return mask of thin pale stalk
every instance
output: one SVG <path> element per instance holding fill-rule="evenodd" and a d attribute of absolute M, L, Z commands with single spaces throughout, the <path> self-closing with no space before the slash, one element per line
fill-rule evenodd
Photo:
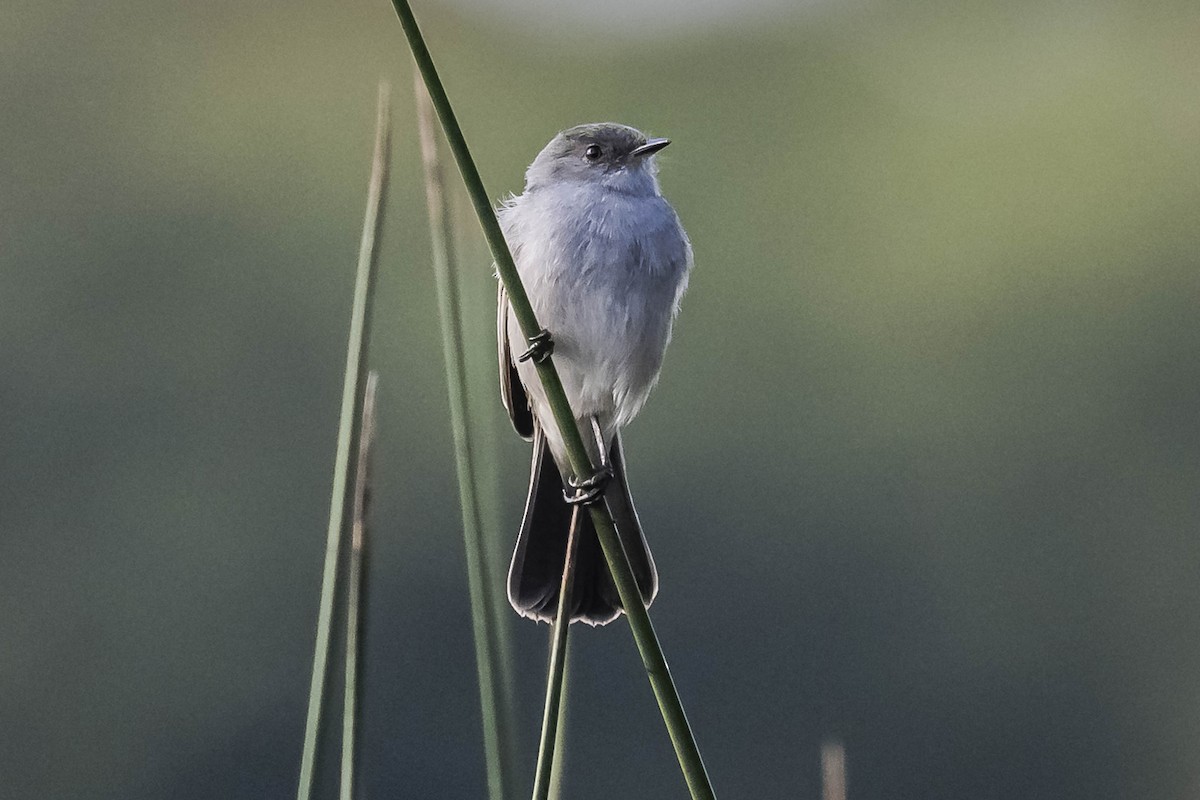
<path fill-rule="evenodd" d="M 563 791 L 565 768 L 566 736 L 567 722 L 569 714 L 569 694 L 564 692 L 558 709 L 557 732 L 553 754 L 553 764 L 550 776 L 549 800 L 561 800 L 564 796 Z M 563 673 L 562 682 L 565 687 L 570 681 L 571 640 L 568 639 L 563 656 Z"/>
<path fill-rule="evenodd" d="M 318 620 L 304 742 L 297 794 L 298 800 L 310 800 L 313 785 L 331 640 L 331 629 L 342 528 L 351 487 L 349 477 L 351 455 L 357 448 L 357 421 L 361 416 L 363 400 L 362 388 L 366 369 L 369 329 L 378 256 L 378 241 L 386 195 L 386 180 L 389 164 L 390 123 L 387 85 L 380 83 L 374 151 L 367 203 L 358 261 L 342 398 Z"/>
<path fill-rule="evenodd" d="M 691 795 L 694 800 L 711 800 L 715 795 L 659 642 L 644 606 L 606 502 L 589 507 L 591 516 L 657 701 Z M 523 286 L 482 181 L 411 9 L 407 0 L 391 0 L 441 123 L 506 290 L 512 311 L 526 337 L 534 337 L 541 329 Z M 572 471 L 581 476 L 595 474 L 581 432 L 574 418 L 552 357 L 536 365 L 555 421 L 563 438 Z"/>
<path fill-rule="evenodd" d="M 415 96 L 431 231 L 433 265 L 436 277 L 459 493 L 462 517 L 482 717 L 489 796 L 494 800 L 510 797 L 514 764 L 504 762 L 507 744 L 512 738 L 512 725 L 506 714 L 503 648 L 499 638 L 500 619 L 495 604 L 489 600 L 486 565 L 487 559 L 478 491 L 478 477 L 468 424 L 469 408 L 459 289 L 454 264 L 452 220 L 436 143 L 436 130 L 429 98 L 417 77 Z"/>
<path fill-rule="evenodd" d="M 548 800 L 552 779 L 560 717 L 560 705 L 565 682 L 566 653 L 570 621 L 570 599 L 573 591 L 574 571 L 578 541 L 578 529 L 582 519 L 577 505 L 572 512 L 556 616 L 553 624 L 546 694 L 532 800 Z"/>
<path fill-rule="evenodd" d="M 476 489 L 481 510 L 481 538 L 484 542 L 486 598 L 495 621 L 499 652 L 493 654 L 499 692 L 501 728 L 511 734 L 501 738 L 501 763 L 505 765 L 507 794 L 512 795 L 520 771 L 519 736 L 511 735 L 516 729 L 516 697 L 513 635 L 516 617 L 512 614 L 507 595 L 507 574 L 512 544 L 508 528 L 501 525 L 500 476 L 497 446 L 501 436 L 499 405 L 494 403 L 496 388 L 494 315 L 496 292 L 494 278 L 482 269 L 462 270 L 461 264 L 483 265 L 488 261 L 482 241 L 465 233 L 475 230 L 473 217 L 469 219 L 463 214 L 465 197 L 458 182 L 446 187 L 450 200 L 450 216 L 456 260 L 449 264 L 460 280 L 464 343 L 468 376 L 468 404 L 472 414 L 468 419 L 469 434 L 476 443 Z M 473 354 L 482 354 L 478 361 L 472 358 Z"/>
<path fill-rule="evenodd" d="M 375 403 L 378 380 L 377 372 L 370 372 L 366 382 L 359 434 L 355 472 L 355 486 L 351 533 L 347 596 L 347 622 L 344 661 L 344 690 L 340 796 L 341 800 L 353 800 L 353 794 L 360 699 L 361 655 L 363 647 L 362 629 L 365 616 L 366 582 L 366 514 L 370 496 L 369 465 L 375 430 Z"/>
<path fill-rule="evenodd" d="M 822 795 L 823 800 L 847 800 L 845 747 L 839 740 L 829 740 L 821 745 Z"/>

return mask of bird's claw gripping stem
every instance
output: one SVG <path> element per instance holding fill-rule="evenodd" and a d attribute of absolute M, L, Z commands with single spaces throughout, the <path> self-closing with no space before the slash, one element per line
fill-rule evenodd
<path fill-rule="evenodd" d="M 571 505 L 581 505 L 586 506 L 595 504 L 601 501 L 607 486 L 614 476 L 612 468 L 606 464 L 589 477 L 581 480 L 571 477 L 566 480 L 567 484 L 575 493 L 569 495 L 564 488 L 564 500 Z"/>
<path fill-rule="evenodd" d="M 517 358 L 519 362 L 531 360 L 536 364 L 540 364 L 550 357 L 554 349 L 554 343 L 549 330 L 543 329 L 536 334 L 528 338 L 529 348 Z"/>

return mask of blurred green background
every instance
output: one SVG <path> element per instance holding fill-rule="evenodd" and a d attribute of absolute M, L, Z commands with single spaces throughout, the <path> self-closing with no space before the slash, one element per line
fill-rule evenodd
<path fill-rule="evenodd" d="M 594 4 L 418 2 L 415 7 L 494 197 L 521 190 L 523 168 L 556 130 L 583 121 L 615 119 L 676 140 L 662 158 L 662 181 L 694 241 L 697 265 L 659 389 L 627 437 L 632 482 L 664 581 L 653 615 L 718 791 L 725 798 L 817 797 L 819 741 L 846 741 L 851 798 L 1200 798 L 1200 320 L 1200 6 L 1192 2 L 887 2 Z M 482 797 L 484 781 L 463 557 L 406 50 L 387 2 L 45 3 L 7 0 L 0 14 L 0 795 L 15 798 L 277 798 L 295 791 L 349 311 L 379 76 L 394 82 L 395 160 L 372 357 L 382 376 L 363 762 L 364 797 Z M 570 798 L 684 797 L 684 788 L 626 625 L 576 635 L 565 791 Z M 530 779 L 544 665 L 545 628 L 516 624 L 523 752 Z M 525 446 L 496 425 L 500 551 L 516 530 L 527 467 Z M 492 380 L 489 260 L 472 237 L 466 285 L 477 374 Z M 475 408 L 497 417 L 489 383 Z"/>

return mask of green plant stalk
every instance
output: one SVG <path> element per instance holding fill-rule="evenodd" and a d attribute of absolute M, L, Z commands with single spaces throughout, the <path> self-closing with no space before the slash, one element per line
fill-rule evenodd
<path fill-rule="evenodd" d="M 644 607 L 625 552 L 615 529 L 606 501 L 589 508 L 601 545 L 689 790 L 694 800 L 710 800 L 715 796 L 660 644 Z M 524 335 L 530 339 L 541 331 L 484 186 L 410 6 L 407 0 L 391 0 L 439 118 L 508 295 L 511 308 Z M 595 471 L 551 357 L 537 364 L 537 371 L 568 454 L 572 471 L 579 476 L 589 476 Z"/>
<path fill-rule="evenodd" d="M 375 403 L 379 374 L 370 371 L 366 381 L 359 434 L 356 460 L 347 593 L 347 621 L 344 657 L 344 684 L 340 800 L 353 800 L 360 698 L 359 693 L 362 645 L 362 632 L 365 615 L 366 583 L 366 515 L 370 491 L 369 475 L 370 455 L 374 440 L 375 422 Z"/>
<path fill-rule="evenodd" d="M 553 624 L 546 694 L 532 800 L 548 800 L 551 785 L 560 717 L 560 707 L 565 681 L 566 652 L 570 622 L 569 604 L 574 582 L 574 570 L 578 541 L 578 528 L 581 521 L 580 510 L 577 505 L 573 510 L 570 524 L 556 616 Z"/>
<path fill-rule="evenodd" d="M 567 721 L 569 714 L 569 696 L 564 692 L 558 711 L 557 730 L 553 754 L 553 763 L 549 781 L 549 800 L 562 800 L 565 770 L 566 732 Z M 562 682 L 565 687 L 570 681 L 570 665 L 571 641 L 567 640 L 563 654 L 563 673 Z"/>
<path fill-rule="evenodd" d="M 466 221 L 474 232 L 473 217 L 466 220 L 458 183 L 446 187 L 450 200 L 450 215 L 456 261 L 450 266 L 460 278 L 463 318 L 463 331 L 468 379 L 468 401 L 470 409 L 490 409 L 492 413 L 473 413 L 468 419 L 469 434 L 476 443 L 476 486 L 481 512 L 486 599 L 493 609 L 499 652 L 494 654 L 501 700 L 499 712 L 503 730 L 513 734 L 517 731 L 515 672 L 513 637 L 516 618 L 511 614 L 507 596 L 507 572 L 511 546 L 508 529 L 500 525 L 500 477 L 497 447 L 500 440 L 499 405 L 494 404 L 496 382 L 494 357 L 486 357 L 495 346 L 495 326 L 494 315 L 496 292 L 495 278 L 483 270 L 462 271 L 460 264 L 487 264 L 483 242 L 464 236 Z M 516 783 L 520 774 L 519 735 L 507 735 L 501 740 L 501 763 L 505 765 L 507 795 L 517 790 Z M 475 353 L 485 354 L 477 363 L 471 356 Z M 431 124 L 436 125 L 430 108 Z"/>
<path fill-rule="evenodd" d="M 415 95 L 431 231 L 433 265 L 436 278 L 460 500 L 481 704 L 489 797 L 495 800 L 513 796 L 509 789 L 514 779 L 515 764 L 505 762 L 514 729 L 507 712 L 503 649 L 500 639 L 500 617 L 488 590 L 486 550 L 482 535 L 483 527 L 478 491 L 479 480 L 468 425 L 469 416 L 467 379 L 460 296 L 454 264 L 452 221 L 437 149 L 435 125 L 429 99 L 418 78 Z"/>
<path fill-rule="evenodd" d="M 377 271 L 379 234 L 386 194 L 390 132 L 387 87 L 380 84 L 374 151 L 367 203 L 358 261 L 342 398 L 318 620 L 304 742 L 297 793 L 298 800 L 310 800 L 313 786 L 331 639 L 331 627 L 342 529 L 346 519 L 347 495 L 352 489 L 349 479 L 351 453 L 357 450 L 357 421 L 361 418 L 363 399 L 362 387 L 366 369 L 368 341 L 375 278 Z"/>

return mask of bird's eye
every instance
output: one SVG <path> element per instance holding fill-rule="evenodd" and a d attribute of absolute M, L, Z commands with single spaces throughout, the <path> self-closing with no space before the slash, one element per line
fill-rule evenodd
<path fill-rule="evenodd" d="M 585 151 L 585 156 L 587 160 L 592 161 L 598 160 L 602 154 L 602 148 L 599 146 L 594 144 L 587 147 Z"/>

